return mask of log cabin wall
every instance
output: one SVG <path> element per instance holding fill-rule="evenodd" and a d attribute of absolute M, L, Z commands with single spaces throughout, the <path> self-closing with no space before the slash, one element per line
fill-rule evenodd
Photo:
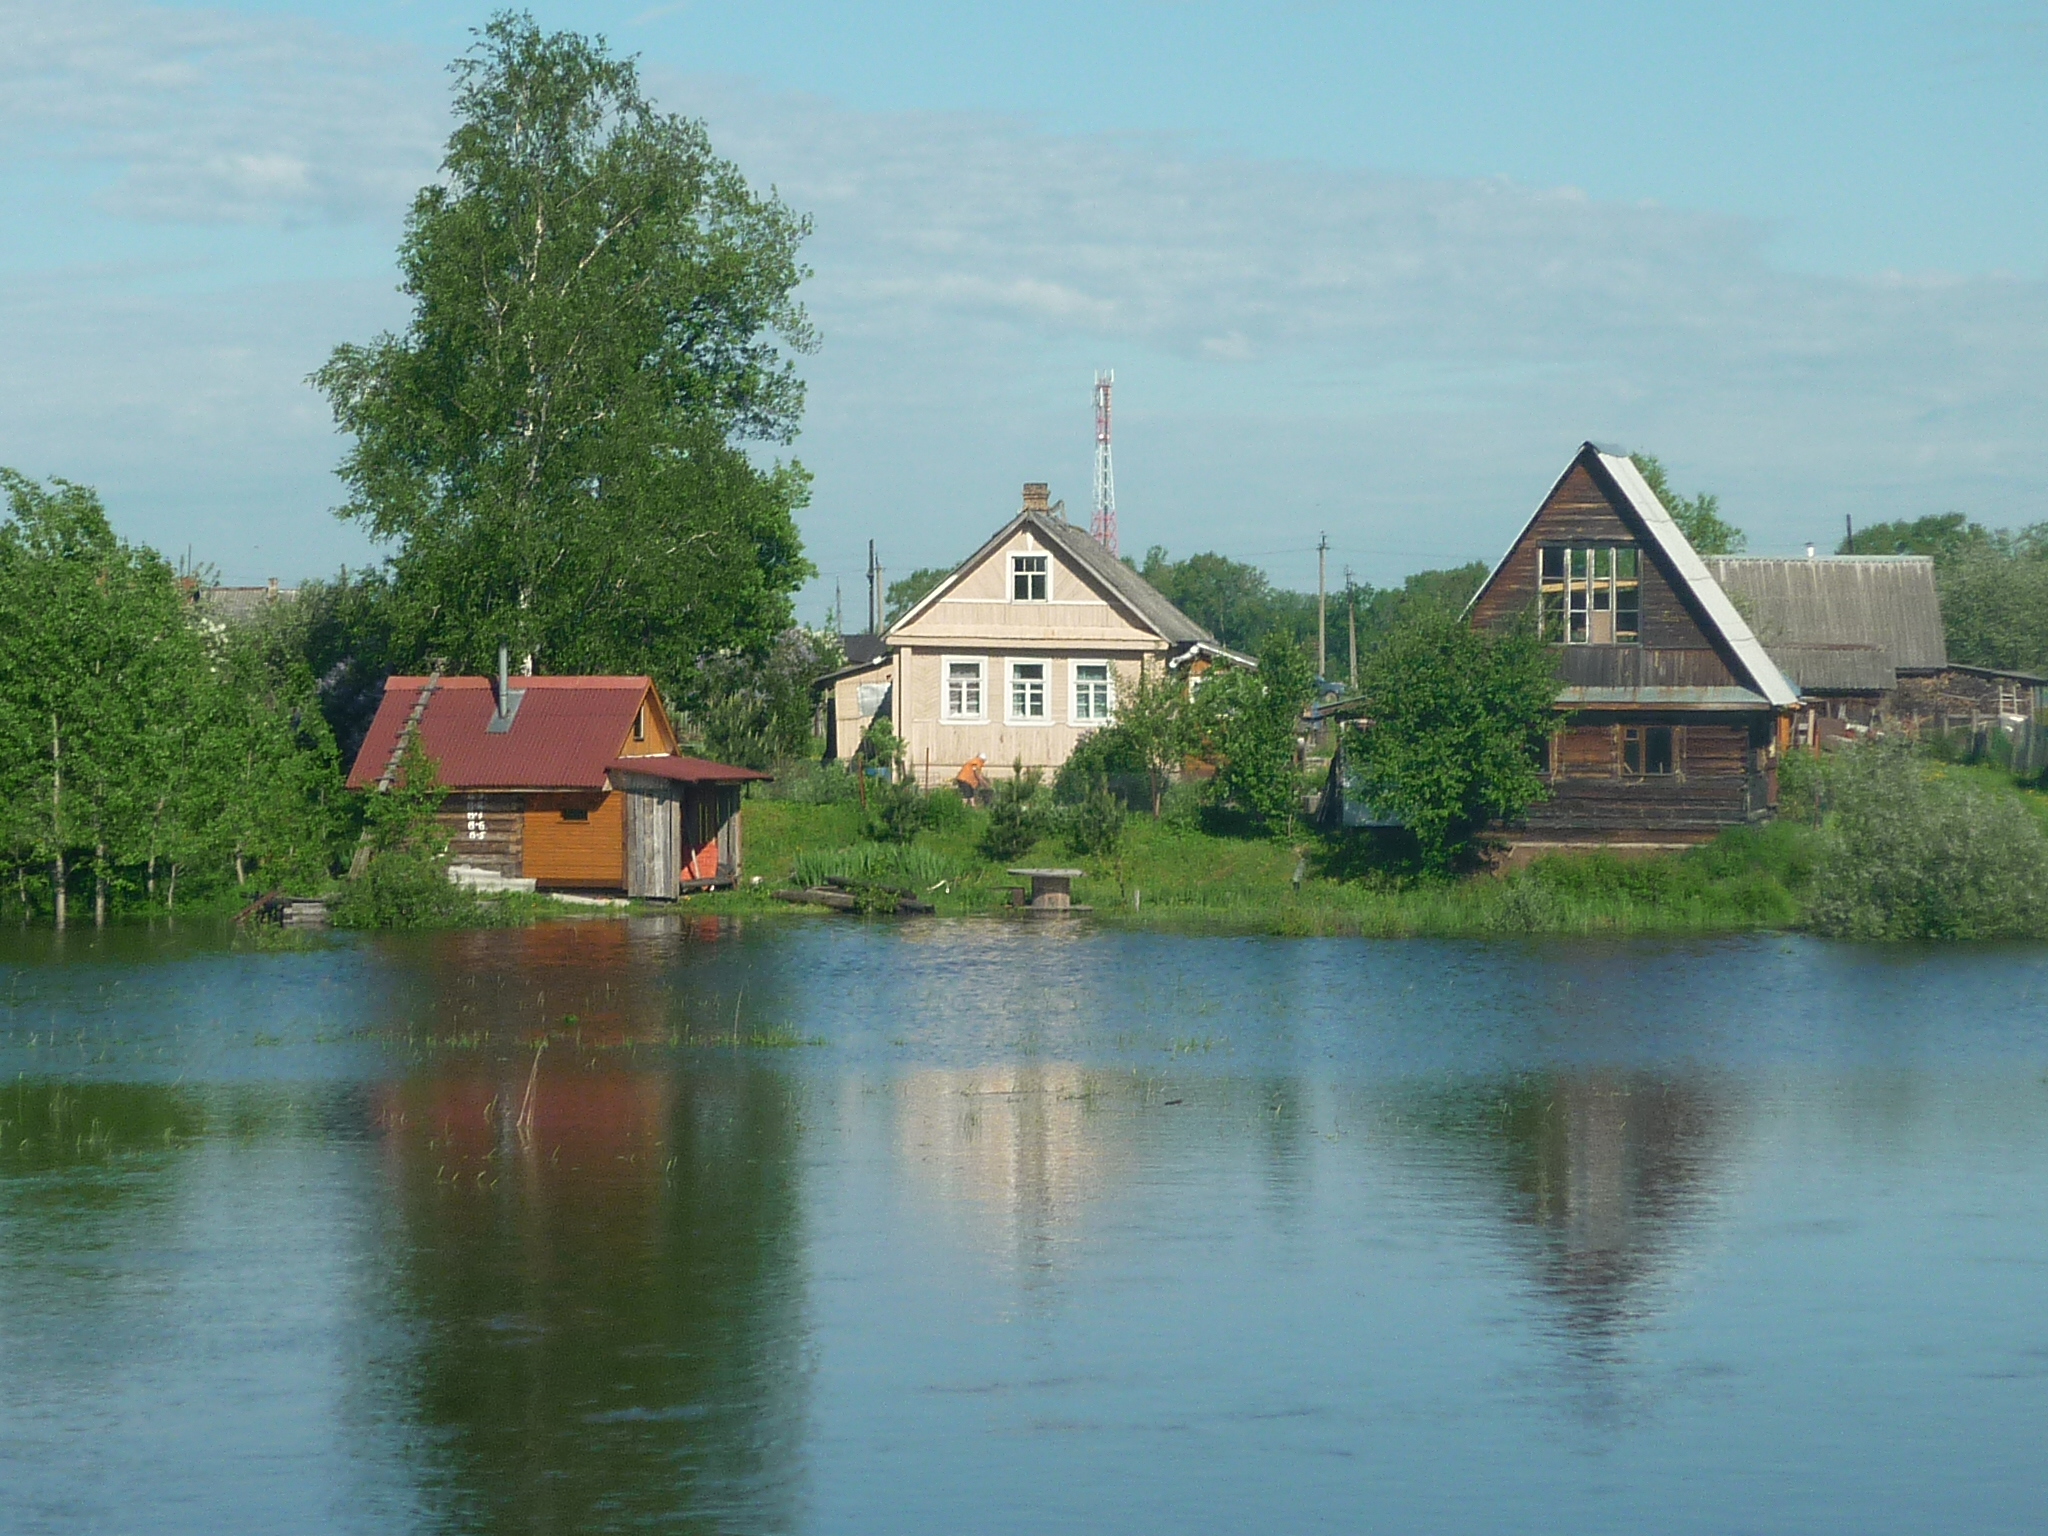
<path fill-rule="evenodd" d="M 1723 828 L 1763 818 L 1775 801 L 1775 777 L 1767 761 L 1772 729 L 1768 717 L 1732 721 L 1725 718 L 1632 713 L 1589 720 L 1583 715 L 1553 739 L 1551 767 L 1546 776 L 1552 798 L 1529 806 L 1521 826 L 1530 832 L 1556 836 L 1576 833 L 1598 838 L 1633 832 L 1685 841 L 1707 837 Z M 1673 732 L 1673 771 L 1667 775 L 1623 772 L 1623 731 L 1666 728 Z"/>
<path fill-rule="evenodd" d="M 1628 645 L 1559 645 L 1561 680 L 1578 686 L 1731 686 L 1739 681 L 1727 655 L 1680 595 L 1653 544 L 1626 522 L 1584 464 L 1577 464 L 1562 480 L 1516 543 L 1498 574 L 1473 606 L 1472 623 L 1494 629 L 1515 622 L 1534 608 L 1538 597 L 1538 548 L 1542 545 L 1629 545 L 1642 549 L 1639 607 L 1639 643 Z"/>
<path fill-rule="evenodd" d="M 436 815 L 437 824 L 448 841 L 449 863 L 485 869 L 509 877 L 520 877 L 524 858 L 524 795 L 497 792 L 459 792 L 446 795 Z"/>
<path fill-rule="evenodd" d="M 598 791 L 530 795 L 525 820 L 525 873 L 543 887 L 623 889 L 625 880 L 623 796 L 615 792 Z"/>

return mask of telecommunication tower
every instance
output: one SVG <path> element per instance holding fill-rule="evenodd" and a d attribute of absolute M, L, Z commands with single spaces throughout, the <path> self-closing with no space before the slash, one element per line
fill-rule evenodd
<path fill-rule="evenodd" d="M 1098 370 L 1095 383 L 1096 449 L 1094 504 L 1090 532 L 1113 555 L 1118 554 L 1118 541 L 1111 445 L 1111 409 L 1114 372 Z"/>

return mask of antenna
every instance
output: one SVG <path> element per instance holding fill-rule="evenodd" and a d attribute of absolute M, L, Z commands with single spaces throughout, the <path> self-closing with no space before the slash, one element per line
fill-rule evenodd
<path fill-rule="evenodd" d="M 1097 370 L 1095 383 L 1096 453 L 1094 505 L 1090 532 L 1114 557 L 1118 552 L 1118 540 L 1111 446 L 1111 405 L 1114 370 Z"/>

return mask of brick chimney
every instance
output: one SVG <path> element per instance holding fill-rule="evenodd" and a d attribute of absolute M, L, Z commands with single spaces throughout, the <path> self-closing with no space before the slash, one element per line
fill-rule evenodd
<path fill-rule="evenodd" d="M 1023 486 L 1023 511 L 1036 513 L 1048 513 L 1049 485 L 1043 482 L 1026 482 Z"/>

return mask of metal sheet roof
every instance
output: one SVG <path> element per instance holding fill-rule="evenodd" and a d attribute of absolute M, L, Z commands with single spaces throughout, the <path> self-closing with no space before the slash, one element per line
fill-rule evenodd
<path fill-rule="evenodd" d="M 1934 671 L 1948 665 L 1945 638 L 1932 558 L 1925 556 L 1851 556 L 1807 559 L 1720 556 L 1707 558 L 1708 569 L 1748 616 L 1758 636 L 1775 657 L 1791 646 L 1883 646 L 1896 671 Z"/>
<path fill-rule="evenodd" d="M 1805 694 L 1820 692 L 1887 692 L 1896 686 L 1897 676 L 1889 650 L 1879 645 L 1788 644 L 1770 641 L 1767 646 L 1787 677 Z"/>
<path fill-rule="evenodd" d="M 681 783 L 735 783 L 772 780 L 773 775 L 766 772 L 684 755 L 621 757 L 606 765 L 611 774 L 638 774 Z"/>
<path fill-rule="evenodd" d="M 1668 710 L 1748 708 L 1763 711 L 1772 709 L 1772 701 L 1754 690 L 1728 686 L 1701 687 L 1661 686 L 1640 687 L 1568 686 L 1560 691 L 1557 702 L 1561 708 L 1651 708 Z"/>
<path fill-rule="evenodd" d="M 620 756 L 640 704 L 653 693 L 651 679 L 642 677 L 525 677 L 513 679 L 514 689 L 526 693 L 509 730 L 495 734 L 485 731 L 495 712 L 494 682 L 480 677 L 444 677 L 429 700 L 419 728 L 422 747 L 437 763 L 440 780 L 448 789 L 598 789 L 604 787 L 608 765 Z M 351 789 L 374 785 L 389 761 L 401 729 L 427 680 L 419 677 L 392 677 L 348 778 Z"/>

